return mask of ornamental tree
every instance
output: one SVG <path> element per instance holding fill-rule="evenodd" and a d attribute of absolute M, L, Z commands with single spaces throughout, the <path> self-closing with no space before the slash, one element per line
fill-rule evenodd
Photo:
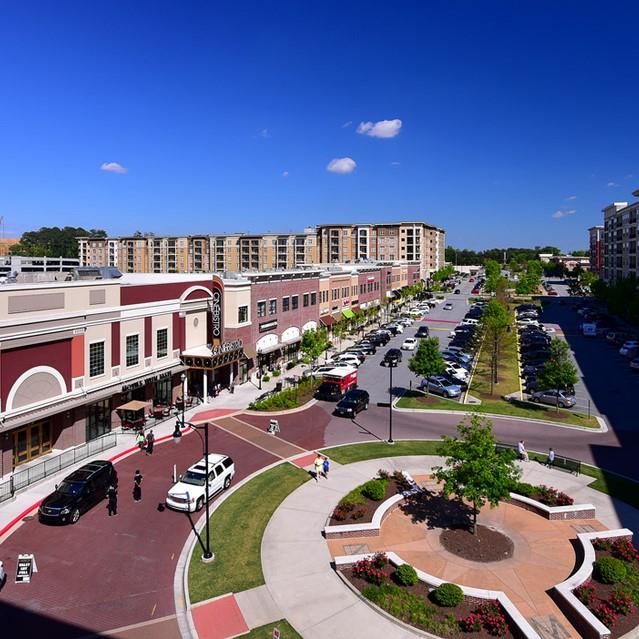
<path fill-rule="evenodd" d="M 446 365 L 439 350 L 439 342 L 436 338 L 421 339 L 417 350 L 409 361 L 408 366 L 409 370 L 418 376 L 427 377 L 443 373 L 446 369 Z M 428 394 L 428 387 L 426 384 L 426 394 Z"/>
<path fill-rule="evenodd" d="M 319 357 L 329 346 L 329 342 L 326 330 L 322 328 L 312 330 L 308 330 L 304 332 L 300 346 L 300 350 L 306 363 L 314 365 Z"/>
<path fill-rule="evenodd" d="M 438 482 L 443 482 L 443 493 L 445 497 L 455 496 L 470 502 L 473 507 L 472 533 L 476 535 L 477 517 L 480 509 L 488 502 L 494 508 L 502 500 L 508 498 L 512 486 L 521 476 L 521 470 L 515 463 L 516 454 L 511 449 L 497 452 L 495 438 L 492 432 L 492 423 L 476 414 L 471 417 L 469 424 L 463 421 L 457 426 L 458 436 L 454 437 L 443 436 L 443 440 L 438 450 L 438 454 L 445 458 L 444 465 L 434 468 L 434 476 Z"/>

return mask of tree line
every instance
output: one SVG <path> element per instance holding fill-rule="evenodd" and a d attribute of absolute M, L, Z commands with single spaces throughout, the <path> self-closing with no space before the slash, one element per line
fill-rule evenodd
<path fill-rule="evenodd" d="M 78 237 L 88 237 L 103 238 L 107 237 L 106 231 L 99 229 L 93 229 L 87 230 L 82 227 L 76 227 L 66 226 L 61 228 L 57 227 L 42 227 L 38 230 L 23 233 L 20 242 L 10 247 L 11 255 L 35 257 L 55 257 L 78 258 Z"/>
<path fill-rule="evenodd" d="M 491 260 L 495 261 L 500 264 L 507 264 L 511 263 L 524 264 L 531 260 L 538 260 L 540 254 L 549 254 L 559 255 L 563 253 L 558 247 L 550 246 L 527 248 L 507 247 L 509 248 L 493 248 L 480 251 L 458 248 L 449 245 L 445 250 L 445 261 L 455 265 L 485 265 L 486 261 Z M 589 251 L 580 249 L 573 251 L 569 254 L 577 256 L 585 256 L 589 255 Z"/>

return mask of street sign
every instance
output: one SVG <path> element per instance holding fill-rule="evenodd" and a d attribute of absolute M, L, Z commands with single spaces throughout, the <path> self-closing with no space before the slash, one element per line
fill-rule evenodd
<path fill-rule="evenodd" d="M 272 639 L 280 639 L 280 631 L 278 627 L 275 627 L 273 628 Z"/>
<path fill-rule="evenodd" d="M 17 562 L 15 583 L 30 583 L 32 574 L 38 571 L 34 555 L 32 554 L 19 554 Z"/>

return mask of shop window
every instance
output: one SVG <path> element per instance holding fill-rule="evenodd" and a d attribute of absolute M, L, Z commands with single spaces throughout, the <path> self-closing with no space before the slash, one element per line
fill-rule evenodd
<path fill-rule="evenodd" d="M 258 301 L 257 304 L 257 317 L 262 317 L 266 316 L 266 301 Z"/>
<path fill-rule="evenodd" d="M 284 312 L 288 312 L 290 308 L 290 298 L 288 297 L 283 297 L 282 300 L 282 311 Z"/>
<path fill-rule="evenodd" d="M 312 292 L 311 295 L 311 305 L 316 305 L 317 303 L 317 294 L 316 292 Z"/>
<path fill-rule="evenodd" d="M 168 354 L 168 328 L 162 328 L 157 331 L 156 336 L 156 355 L 157 359 L 166 357 Z"/>
<path fill-rule="evenodd" d="M 248 321 L 248 306 L 244 305 L 246 306 L 239 306 L 238 309 L 238 323 L 244 323 Z"/>
<path fill-rule="evenodd" d="M 139 335 L 130 335 L 126 337 L 126 367 L 136 366 L 139 362 Z"/>
<path fill-rule="evenodd" d="M 89 375 L 91 378 L 103 375 L 105 371 L 104 352 L 104 341 L 89 344 Z"/>
<path fill-rule="evenodd" d="M 269 315 L 273 315 L 277 313 L 277 299 L 270 299 L 269 302 Z"/>
<path fill-rule="evenodd" d="M 110 400 L 106 399 L 87 406 L 86 429 L 86 440 L 89 441 L 97 438 L 111 431 L 111 419 Z"/>
<path fill-rule="evenodd" d="M 303 305 L 304 307 L 308 307 L 309 305 L 309 295 L 308 293 L 304 293 L 303 296 Z"/>
<path fill-rule="evenodd" d="M 292 310 L 294 310 L 298 309 L 299 303 L 299 297 L 296 295 L 291 297 L 291 306 Z"/>
<path fill-rule="evenodd" d="M 158 380 L 154 383 L 154 392 L 153 399 L 155 405 L 162 405 L 167 406 L 172 404 L 172 386 L 171 377 Z"/>

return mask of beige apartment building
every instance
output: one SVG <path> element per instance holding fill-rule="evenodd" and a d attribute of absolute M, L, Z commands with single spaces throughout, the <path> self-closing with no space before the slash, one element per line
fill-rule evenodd
<path fill-rule="evenodd" d="M 396 223 L 317 225 L 319 259 L 322 263 L 349 263 L 364 260 L 418 261 L 422 268 L 423 277 L 427 277 L 433 272 L 444 266 L 445 256 L 445 230 L 422 222 L 398 222 Z"/>
<path fill-rule="evenodd" d="M 630 204 L 626 202 L 614 202 L 603 209 L 604 219 L 603 244 L 603 279 L 608 282 L 627 277 L 631 275 L 637 275 L 637 220 L 639 216 L 639 201 Z M 633 192 L 634 197 L 639 197 L 639 189 Z"/>
<path fill-rule="evenodd" d="M 80 266 L 116 266 L 123 273 L 141 272 L 160 273 L 227 272 L 276 269 L 289 269 L 305 263 L 314 263 L 318 262 L 317 237 L 314 229 L 305 229 L 302 233 L 288 234 L 235 234 L 188 236 L 96 238 L 78 237 Z"/>

